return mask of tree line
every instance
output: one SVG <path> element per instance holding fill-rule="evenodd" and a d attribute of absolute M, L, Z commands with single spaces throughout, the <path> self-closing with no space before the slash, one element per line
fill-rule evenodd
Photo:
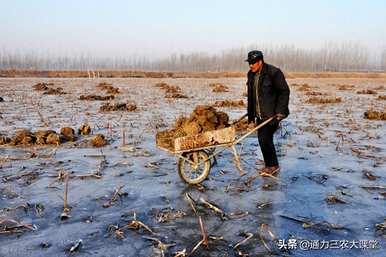
<path fill-rule="evenodd" d="M 270 63 L 274 64 L 286 71 L 311 71 L 315 72 L 324 71 L 386 71 L 386 48 L 378 54 L 371 53 L 369 49 L 358 43 L 349 42 L 347 43 L 341 43 L 327 42 L 318 48 L 312 49 L 301 48 L 291 45 L 274 46 L 266 45 L 253 45 L 246 47 L 224 50 L 215 54 L 200 52 L 172 54 L 166 58 L 150 59 L 144 56 L 110 57 L 96 57 L 89 54 L 83 54 L 76 56 L 54 56 L 47 54 L 39 53 L 32 51 L 8 51 L 5 49 L 0 50 L 0 69 L 23 69 L 46 70 L 130 70 L 155 71 L 195 71 L 200 72 L 215 71 L 246 71 L 247 65 L 244 61 L 249 50 L 254 49 L 262 50 L 265 56 L 265 60 Z"/>

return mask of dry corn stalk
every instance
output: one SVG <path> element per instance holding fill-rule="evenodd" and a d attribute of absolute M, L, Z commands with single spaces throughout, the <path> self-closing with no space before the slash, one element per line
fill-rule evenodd
<path fill-rule="evenodd" d="M 220 208 L 206 200 L 201 197 L 200 199 L 199 197 L 199 200 L 205 207 L 210 209 L 214 212 L 219 215 L 222 220 L 226 220 L 227 218 L 225 213 Z"/>
<path fill-rule="evenodd" d="M 190 254 L 194 253 L 198 248 L 201 244 L 207 247 L 208 247 L 209 243 L 208 236 L 205 230 L 205 228 L 201 217 L 198 213 L 195 207 L 195 202 L 191 196 L 187 193 L 186 192 L 186 197 L 189 203 L 192 208 L 198 219 L 201 233 L 202 238 L 193 248 Z"/>
<path fill-rule="evenodd" d="M 70 208 L 68 204 L 68 188 L 69 176 L 67 172 L 65 175 L 65 184 L 64 193 L 63 202 L 64 200 L 63 207 L 63 211 L 61 215 L 60 214 L 60 219 L 63 220 L 70 218 L 69 211 L 70 213 Z"/>
<path fill-rule="evenodd" d="M 244 244 L 253 237 L 253 234 L 249 232 L 245 232 L 247 233 L 243 233 L 243 236 L 246 238 L 242 240 L 236 244 L 233 248 L 234 249 L 238 248 L 240 245 Z"/>
<path fill-rule="evenodd" d="M 104 203 L 103 206 L 105 208 L 107 208 L 113 205 L 118 199 L 120 197 L 123 195 L 123 192 L 120 190 L 125 186 L 123 185 L 119 186 L 115 189 L 115 190 L 112 197 L 107 201 L 109 202 Z"/>

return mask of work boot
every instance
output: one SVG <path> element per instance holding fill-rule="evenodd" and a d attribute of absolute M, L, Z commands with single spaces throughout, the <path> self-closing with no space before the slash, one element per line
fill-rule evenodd
<path fill-rule="evenodd" d="M 275 166 L 266 167 L 262 169 L 259 171 L 259 175 L 264 176 L 273 176 L 278 175 L 276 174 L 280 171 L 280 167 L 277 165 Z"/>

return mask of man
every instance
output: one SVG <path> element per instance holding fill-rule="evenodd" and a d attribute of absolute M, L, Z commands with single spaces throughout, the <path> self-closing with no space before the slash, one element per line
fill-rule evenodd
<path fill-rule="evenodd" d="M 260 175 L 274 175 L 279 172 L 279 165 L 273 141 L 273 136 L 278 127 L 280 121 L 289 115 L 289 111 L 288 107 L 290 90 L 284 76 L 283 72 L 278 68 L 264 62 L 263 53 L 257 50 L 255 50 L 248 53 L 248 57 L 245 61 L 249 63 L 250 70 L 247 75 L 248 101 L 248 122 L 251 123 L 251 122 L 259 124 L 269 118 L 274 116 L 275 119 L 258 130 L 258 139 L 265 163 L 265 167 L 259 171 Z"/>

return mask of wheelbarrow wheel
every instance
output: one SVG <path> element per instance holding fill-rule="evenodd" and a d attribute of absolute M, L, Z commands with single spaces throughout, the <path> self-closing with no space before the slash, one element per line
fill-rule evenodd
<path fill-rule="evenodd" d="M 200 183 L 206 179 L 209 174 L 211 164 L 207 154 L 205 151 L 197 151 L 193 152 L 183 153 L 183 158 L 179 158 L 178 163 L 178 171 L 180 178 L 184 181 L 189 184 L 196 184 Z"/>

